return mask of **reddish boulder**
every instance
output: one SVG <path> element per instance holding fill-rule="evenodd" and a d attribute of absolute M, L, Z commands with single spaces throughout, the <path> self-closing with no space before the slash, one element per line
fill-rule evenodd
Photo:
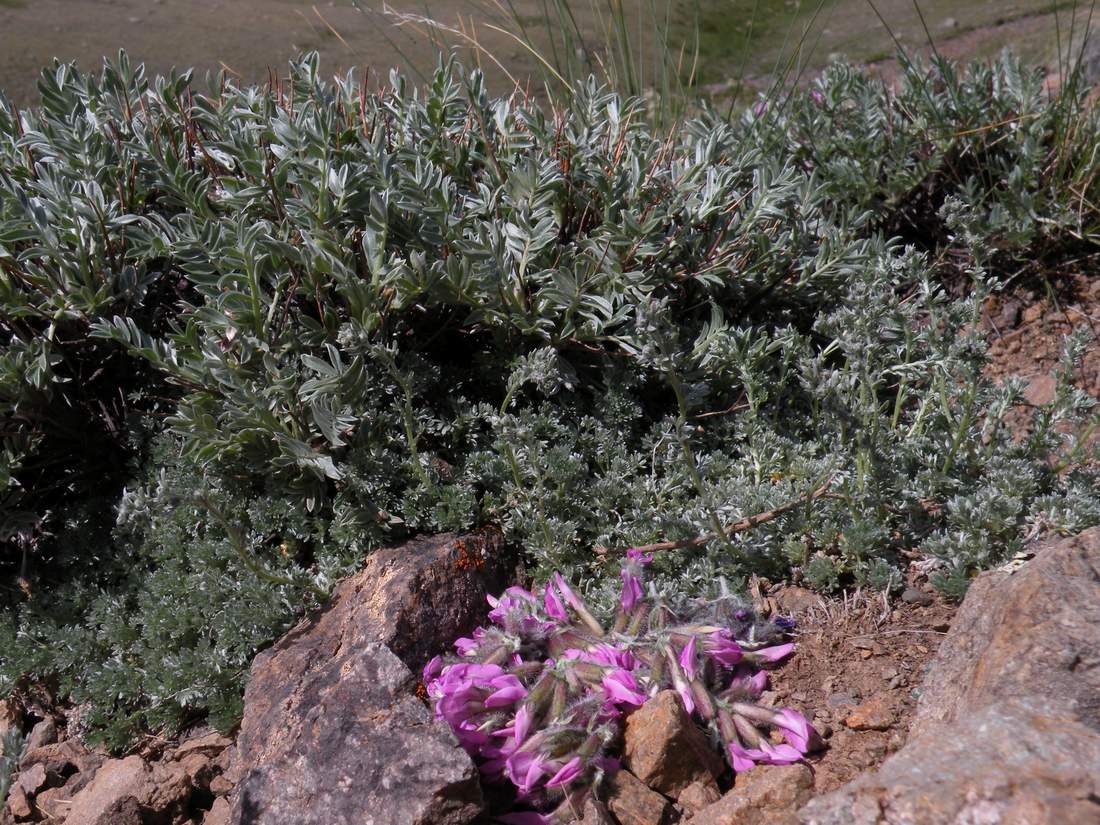
<path fill-rule="evenodd" d="M 671 689 L 662 692 L 630 715 L 625 725 L 623 763 L 635 776 L 652 789 L 675 798 L 692 783 L 713 783 L 723 770 L 721 758 L 686 712 L 677 693 Z"/>

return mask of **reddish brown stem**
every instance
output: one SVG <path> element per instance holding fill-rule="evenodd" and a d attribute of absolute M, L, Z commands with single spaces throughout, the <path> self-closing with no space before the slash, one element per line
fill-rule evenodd
<path fill-rule="evenodd" d="M 774 509 L 743 518 L 723 527 L 727 535 L 747 531 L 772 520 L 805 504 L 810 503 L 824 497 L 836 497 L 828 492 L 833 480 L 831 476 L 825 483 L 809 494 L 780 506 Z M 629 548 L 644 553 L 687 549 L 700 546 L 716 538 L 716 534 L 712 532 L 702 534 L 693 538 L 675 541 L 667 541 Z M 617 550 L 604 552 L 612 552 L 625 553 L 627 548 L 622 548 Z"/>

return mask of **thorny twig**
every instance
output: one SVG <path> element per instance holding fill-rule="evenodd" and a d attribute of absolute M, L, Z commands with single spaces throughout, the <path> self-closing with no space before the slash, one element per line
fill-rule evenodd
<path fill-rule="evenodd" d="M 807 495 L 786 503 L 774 509 L 743 518 L 724 526 L 725 535 L 747 531 L 772 520 L 803 505 L 825 497 L 838 497 L 828 492 L 834 479 L 830 477 L 819 487 Z M 702 534 L 690 539 L 660 542 L 628 548 L 643 553 L 688 549 L 700 546 L 717 538 L 717 533 L 711 532 Z M 625 553 L 627 548 L 611 550 L 604 548 L 595 548 L 595 552 L 600 555 L 611 553 Z"/>

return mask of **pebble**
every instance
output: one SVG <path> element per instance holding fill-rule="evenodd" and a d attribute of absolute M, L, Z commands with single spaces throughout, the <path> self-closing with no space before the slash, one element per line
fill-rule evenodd
<path fill-rule="evenodd" d="M 845 719 L 845 724 L 851 729 L 860 731 L 871 730 L 886 730 L 893 724 L 895 716 L 888 700 L 882 696 L 875 696 L 859 705 L 851 711 Z"/>
<path fill-rule="evenodd" d="M 829 695 L 826 699 L 826 705 L 833 708 L 838 708 L 857 705 L 859 700 L 851 694 L 838 692 Z"/>
<path fill-rule="evenodd" d="M 1032 323 L 1036 321 L 1042 316 L 1043 310 L 1043 306 L 1040 304 L 1033 304 L 1024 309 L 1021 316 L 1023 323 Z"/>
<path fill-rule="evenodd" d="M 903 602 L 924 606 L 932 604 L 933 600 L 932 596 L 916 588 L 910 587 L 903 592 L 901 598 Z"/>

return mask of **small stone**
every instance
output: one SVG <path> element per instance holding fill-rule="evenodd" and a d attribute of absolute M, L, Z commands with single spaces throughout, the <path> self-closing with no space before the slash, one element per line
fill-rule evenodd
<path fill-rule="evenodd" d="M 952 29 L 958 27 L 958 22 L 956 18 L 952 17 L 948 17 L 943 20 L 941 24 L 941 28 L 946 29 Z"/>
<path fill-rule="evenodd" d="M 884 696 L 878 695 L 864 702 L 852 710 L 845 719 L 845 724 L 851 729 L 860 731 L 873 730 L 886 730 L 893 724 L 895 716 L 888 700 Z"/>
<path fill-rule="evenodd" d="M 28 751 L 56 743 L 58 740 L 58 735 L 56 723 L 50 716 L 37 723 L 33 728 L 27 740 L 26 747 Z"/>
<path fill-rule="evenodd" d="M 47 778 L 47 772 L 45 767 L 42 763 L 38 763 L 19 774 L 17 781 L 18 785 L 23 789 L 25 793 L 32 795 L 36 793 L 46 784 Z"/>
<path fill-rule="evenodd" d="M 932 596 L 916 588 L 909 587 L 905 589 L 901 597 L 902 601 L 911 604 L 922 606 L 927 606 L 932 604 L 933 600 Z"/>
<path fill-rule="evenodd" d="M 696 781 L 679 793 L 678 801 L 687 815 L 692 816 L 721 798 L 721 793 L 717 786 L 714 782 L 700 782 Z"/>
<path fill-rule="evenodd" d="M 871 658 L 874 653 L 870 650 L 865 649 L 860 651 L 860 658 L 865 660 Z"/>
<path fill-rule="evenodd" d="M 219 797 L 215 799 L 211 809 L 207 811 L 202 821 L 202 825 L 229 825 L 231 811 L 231 807 L 228 801 L 224 797 Z"/>
<path fill-rule="evenodd" d="M 662 796 L 648 787 L 630 772 L 626 770 L 620 770 L 608 780 L 608 808 L 621 825 L 663 825 L 671 810 L 669 802 Z"/>
<path fill-rule="evenodd" d="M 826 701 L 826 705 L 831 708 L 845 708 L 850 706 L 854 706 L 858 704 L 858 698 L 850 694 L 841 692 L 837 692 L 827 696 Z"/>
<path fill-rule="evenodd" d="M 1057 380 L 1052 374 L 1042 374 L 1031 379 L 1023 394 L 1027 401 L 1036 406 L 1044 406 L 1049 404 L 1054 400 L 1057 390 Z"/>
<path fill-rule="evenodd" d="M 609 814 L 605 805 L 591 796 L 585 800 L 582 817 L 579 821 L 579 825 L 616 825 L 610 814 Z"/>
<path fill-rule="evenodd" d="M 1023 323 L 1032 323 L 1038 320 L 1042 316 L 1043 308 L 1041 304 L 1032 304 L 1024 309 L 1021 316 Z"/>
<path fill-rule="evenodd" d="M 70 799 L 71 793 L 65 788 L 48 788 L 35 796 L 35 805 L 41 813 L 50 819 L 63 820 L 71 803 Z"/>
<path fill-rule="evenodd" d="M 705 736 L 686 712 L 677 693 L 672 690 L 665 690 L 631 714 L 626 723 L 624 739 L 623 764 L 645 785 L 675 799 L 679 793 L 694 782 L 712 781 L 722 773 L 724 766 Z"/>
<path fill-rule="evenodd" d="M 61 742 L 33 749 L 27 749 L 20 763 L 21 768 L 25 769 L 36 763 L 43 763 L 48 774 L 57 774 L 63 776 L 83 775 L 90 778 L 104 761 L 104 757 L 89 751 L 73 739 L 67 739 Z"/>
<path fill-rule="evenodd" d="M 219 754 L 233 744 L 233 740 L 215 731 L 189 739 L 183 743 L 176 749 L 175 758 L 180 759 L 186 755 L 197 751 L 208 752 L 212 754 Z"/>
<path fill-rule="evenodd" d="M 28 796 L 24 790 L 18 784 L 11 790 L 8 800 L 8 807 L 14 817 L 18 820 L 23 820 L 30 819 L 34 813 L 34 809 Z"/>
<path fill-rule="evenodd" d="M 131 756 L 124 759 L 109 760 L 100 767 L 91 783 L 73 797 L 71 807 L 64 821 L 66 825 L 87 825 L 95 822 L 103 815 L 118 808 L 126 799 L 141 800 L 148 799 L 152 792 L 149 765 L 140 756 Z"/>
<path fill-rule="evenodd" d="M 797 822 L 794 811 L 808 800 L 812 793 L 814 775 L 805 763 L 782 766 L 760 766 L 738 774 L 733 788 L 719 800 L 692 817 L 689 825 L 777 825 L 788 822 Z"/>
<path fill-rule="evenodd" d="M 892 753 L 900 749 L 905 743 L 905 737 L 902 733 L 895 731 L 889 738 L 886 745 L 887 751 Z"/>

